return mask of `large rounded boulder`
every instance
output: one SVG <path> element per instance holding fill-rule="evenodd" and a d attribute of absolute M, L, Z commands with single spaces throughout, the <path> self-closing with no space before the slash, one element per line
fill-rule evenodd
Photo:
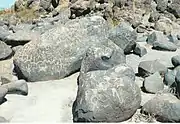
<path fill-rule="evenodd" d="M 141 98 L 140 90 L 138 86 L 135 84 L 134 79 L 135 75 L 133 72 L 133 70 L 124 64 L 121 64 L 107 70 L 101 70 L 91 71 L 80 75 L 78 81 L 78 90 L 76 99 L 73 105 L 72 114 L 73 112 L 73 121 L 76 122 L 121 122 L 126 120 L 130 118 L 136 111 L 140 106 Z"/>
<path fill-rule="evenodd" d="M 15 69 L 19 76 L 19 78 L 26 78 L 26 80 L 31 81 L 54 80 L 63 78 L 79 70 L 81 65 L 81 62 L 88 48 L 94 44 L 100 44 L 107 41 L 107 32 L 109 29 L 108 25 L 105 20 L 101 17 L 97 16 L 87 17 L 80 19 L 71 20 L 64 25 L 60 25 L 53 28 L 42 34 L 39 40 L 32 41 L 28 43 L 21 49 L 15 54 L 14 59 Z"/>

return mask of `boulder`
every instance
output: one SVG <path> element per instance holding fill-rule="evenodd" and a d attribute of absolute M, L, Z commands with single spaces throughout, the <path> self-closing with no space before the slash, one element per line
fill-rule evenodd
<path fill-rule="evenodd" d="M 76 122 L 121 122 L 126 120 L 130 118 L 136 111 L 140 106 L 141 101 L 141 97 L 140 90 L 139 88 L 131 78 L 126 74 L 126 70 L 129 69 L 121 65 L 119 65 L 107 70 L 101 70 L 88 72 L 80 76 L 78 81 L 79 83 L 77 96 L 75 102 L 74 102 L 72 111 L 73 113 L 73 121 Z M 132 69 L 130 72 L 127 73 L 131 73 Z"/>
<path fill-rule="evenodd" d="M 169 70 L 165 73 L 164 77 L 164 81 L 163 81 L 165 85 L 171 86 L 175 81 L 175 77 L 176 75 L 175 71 L 169 71 Z"/>
<path fill-rule="evenodd" d="M 155 41 L 153 44 L 153 49 L 164 51 L 176 51 L 178 47 L 173 43 L 168 41 L 160 41 L 162 42 Z"/>
<path fill-rule="evenodd" d="M 106 45 L 100 44 L 102 45 L 96 46 L 98 45 L 89 47 L 84 58 L 82 62 L 80 72 L 82 73 L 86 73 L 90 71 L 101 70 L 106 70 L 115 66 L 116 65 L 127 62 L 126 61 L 126 60 L 123 50 L 113 43 L 114 42 L 109 41 Z"/>
<path fill-rule="evenodd" d="M 154 72 L 159 72 L 160 74 L 164 74 L 167 70 L 167 68 L 157 60 L 152 60 L 154 61 L 144 61 L 140 62 L 139 66 L 138 67 L 138 74 L 143 77 L 146 77 L 150 75 L 156 73 Z"/>
<path fill-rule="evenodd" d="M 111 40 L 117 45 L 124 50 L 124 53 L 127 54 L 131 52 L 135 48 L 136 44 L 137 35 L 135 31 L 134 32 L 132 27 L 131 27 L 126 23 L 122 23 L 110 31 L 109 35 L 109 39 Z"/>
<path fill-rule="evenodd" d="M 6 93 L 12 93 L 10 94 L 14 93 L 15 94 L 28 95 L 28 86 L 26 81 L 24 80 L 18 80 L 7 84 L 5 84 L 0 87 L 5 88 L 9 91 Z"/>
<path fill-rule="evenodd" d="M 164 41 L 165 42 L 169 40 L 162 32 L 158 31 L 155 31 L 149 35 L 147 41 L 148 44 L 152 45 L 155 41 L 160 42 Z"/>
<path fill-rule="evenodd" d="M 12 54 L 12 49 L 5 43 L 1 41 L 0 42 L 0 60 L 3 60 L 11 56 Z"/>
<path fill-rule="evenodd" d="M 138 44 L 136 44 L 136 46 L 133 52 L 137 55 L 139 55 L 141 57 L 145 55 L 146 53 L 147 55 L 147 51 L 145 47 L 142 47 Z"/>
<path fill-rule="evenodd" d="M 73 73 L 80 70 L 81 63 L 84 56 L 88 48 L 93 45 L 100 44 L 104 42 L 107 42 L 106 38 L 107 32 L 109 29 L 107 24 L 105 20 L 101 17 L 97 16 L 87 17 L 79 19 L 72 20 L 68 22 L 64 25 L 60 25 L 49 30 L 41 35 L 40 41 L 33 41 L 28 43 L 21 49 L 15 54 L 14 59 L 15 69 L 18 74 L 19 78 L 24 78 L 30 81 L 35 81 L 50 80 L 61 79 L 68 76 Z"/>
<path fill-rule="evenodd" d="M 180 65 L 180 55 L 176 55 L 175 57 L 174 55 L 171 59 L 171 61 L 174 66 L 175 67 L 176 67 Z"/>
<path fill-rule="evenodd" d="M 164 88 L 163 80 L 162 79 L 159 73 L 160 72 L 157 72 L 152 75 L 150 75 L 150 76 L 145 78 L 144 83 L 144 87 L 147 92 L 152 93 L 157 93 L 159 91 L 163 90 Z"/>
<path fill-rule="evenodd" d="M 146 112 L 155 116 L 158 121 L 165 122 L 179 122 L 180 118 L 180 100 L 176 98 L 173 94 L 169 93 L 158 93 L 154 98 L 150 100 L 146 103 L 144 105 L 143 104 L 142 111 Z"/>

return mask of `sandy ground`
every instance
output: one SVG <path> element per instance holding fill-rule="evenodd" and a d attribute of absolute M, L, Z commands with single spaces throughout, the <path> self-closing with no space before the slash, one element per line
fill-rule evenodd
<path fill-rule="evenodd" d="M 77 91 L 77 86 L 76 82 L 78 74 L 78 73 L 75 74 L 67 78 L 61 80 L 51 81 L 42 82 L 30 83 L 28 84 L 29 88 L 29 92 L 28 96 L 15 95 L 11 94 L 7 95 L 6 97 L 7 101 L 0 106 L 0 116 L 4 117 L 11 122 L 68 122 L 72 123 L 72 106 L 73 102 L 75 99 Z"/>

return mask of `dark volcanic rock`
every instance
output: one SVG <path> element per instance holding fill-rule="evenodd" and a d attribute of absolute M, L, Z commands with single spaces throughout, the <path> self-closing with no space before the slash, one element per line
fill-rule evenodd
<path fill-rule="evenodd" d="M 156 115 L 155 116 L 158 121 L 165 122 L 179 122 L 180 118 L 180 100 L 176 98 L 173 94 L 167 93 L 161 93 L 157 94 L 154 98 L 150 100 L 146 103 L 145 104 L 142 109 L 144 111 L 150 114 Z"/>
<path fill-rule="evenodd" d="M 146 78 L 145 77 L 144 84 L 144 88 L 145 88 L 147 92 L 153 93 L 157 93 L 159 91 L 163 90 L 164 88 L 163 80 L 162 79 L 159 73 L 160 72 L 157 72 L 152 75 Z"/>
<path fill-rule="evenodd" d="M 102 44 L 99 46 L 93 46 L 88 49 L 84 58 L 82 62 L 80 72 L 82 73 L 86 73 L 90 71 L 99 70 L 106 70 L 115 66 L 116 65 L 127 62 L 126 61 L 126 60 L 123 50 L 113 43 L 114 42 L 109 41 L 108 43 L 104 45 Z"/>
<path fill-rule="evenodd" d="M 164 74 L 167 70 L 167 68 L 157 60 L 153 60 L 155 61 L 144 61 L 140 62 L 139 66 L 138 67 L 138 74 L 143 77 L 146 77 L 150 75 L 156 73 L 154 72 L 159 72 L 160 74 Z"/>
<path fill-rule="evenodd" d="M 173 56 L 171 59 L 172 64 L 176 67 L 180 65 L 180 55 L 175 55 L 177 56 Z"/>
<path fill-rule="evenodd" d="M 122 23 L 115 28 L 110 31 L 109 38 L 111 40 L 121 48 L 123 49 L 125 54 L 127 54 L 131 52 L 135 48 L 136 44 L 137 35 L 130 26 L 126 23 Z"/>
<path fill-rule="evenodd" d="M 138 44 L 136 44 L 136 46 L 133 52 L 137 55 L 139 55 L 141 57 L 145 55 L 146 53 L 147 55 L 147 51 L 146 48 L 142 47 Z"/>
<path fill-rule="evenodd" d="M 102 43 L 107 42 L 106 35 L 109 29 L 107 24 L 105 20 L 101 17 L 97 16 L 89 17 L 80 19 L 76 19 L 68 22 L 64 25 L 60 25 L 56 27 L 49 30 L 41 35 L 40 41 L 32 41 L 27 44 L 15 54 L 14 59 L 14 63 L 16 67 L 16 72 L 18 72 L 19 77 L 27 78 L 28 81 L 52 80 L 56 79 L 60 79 L 65 77 L 79 70 L 81 65 L 82 60 L 88 48 L 93 45 Z"/>
<path fill-rule="evenodd" d="M 174 43 L 167 41 L 162 42 L 164 41 L 159 42 L 157 41 L 153 43 L 153 49 L 165 51 L 176 51 L 177 49 L 177 47 Z"/>
<path fill-rule="evenodd" d="M 73 121 L 76 122 L 121 122 L 126 120 L 130 118 L 136 111 L 140 106 L 141 98 L 140 90 L 133 80 L 125 73 L 127 69 L 125 66 L 119 65 L 107 70 L 92 71 L 81 75 L 80 76 L 78 82 L 79 82 L 78 91 L 76 99 L 73 105 Z"/>

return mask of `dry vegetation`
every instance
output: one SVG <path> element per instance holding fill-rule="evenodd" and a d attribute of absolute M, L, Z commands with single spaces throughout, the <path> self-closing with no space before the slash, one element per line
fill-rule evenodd
<path fill-rule="evenodd" d="M 17 23 L 30 21 L 31 20 L 36 19 L 40 16 L 39 15 L 37 11 L 37 9 L 33 8 L 31 9 L 22 9 L 21 11 L 17 12 L 16 13 L 13 9 L 9 9 L 0 11 L 0 18 L 3 18 L 5 20 L 12 20 L 12 18 L 16 20 L 13 20 L 17 22 Z"/>

